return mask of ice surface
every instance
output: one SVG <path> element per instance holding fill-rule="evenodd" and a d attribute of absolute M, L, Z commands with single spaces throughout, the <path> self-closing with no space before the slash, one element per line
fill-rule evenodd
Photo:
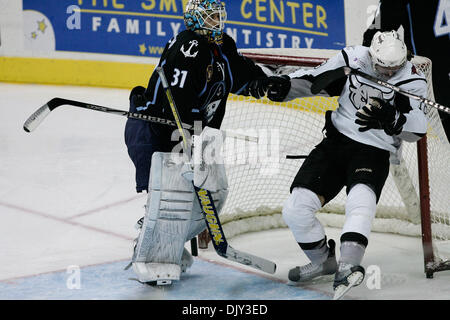
<path fill-rule="evenodd" d="M 22 127 L 28 116 L 52 98 L 58 97 L 89 102 L 124 110 L 128 108 L 128 90 L 0 83 L 0 299 L 214 299 L 211 293 L 213 288 L 217 299 L 330 299 L 332 283 L 320 281 L 299 287 L 286 286 L 288 268 L 308 262 L 287 228 L 240 235 L 228 240 L 234 248 L 273 260 L 278 264 L 277 274 L 270 276 L 219 257 L 212 249 L 201 250 L 193 266 L 180 282 L 165 291 L 142 285 L 128 278 L 133 278 L 132 271 L 122 271 L 131 256 L 132 240 L 137 234 L 133 225 L 144 213 L 145 195 L 135 194 L 134 167 L 127 154 L 123 133 L 126 119 L 118 116 L 66 106 L 55 109 L 33 133 L 26 133 Z M 450 299 L 450 271 L 436 273 L 434 279 L 426 279 L 423 270 L 422 244 L 420 238 L 376 233 L 372 233 L 363 263 L 368 272 L 364 283 L 350 292 L 348 299 Z M 66 272 L 69 266 L 79 266 L 81 276 L 81 290 L 68 289 L 67 283 L 71 274 Z M 340 230 L 327 228 L 327 236 L 339 240 Z M 201 287 L 206 282 L 213 287 L 192 291 L 190 286 Z"/>

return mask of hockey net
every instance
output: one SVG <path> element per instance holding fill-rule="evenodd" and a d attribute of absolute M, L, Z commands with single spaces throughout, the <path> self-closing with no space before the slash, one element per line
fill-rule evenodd
<path fill-rule="evenodd" d="M 337 106 L 337 97 L 330 98 L 318 97 L 297 99 L 286 103 L 271 102 L 267 99 L 257 100 L 253 98 L 232 95 L 229 99 L 222 128 L 259 138 L 258 143 L 245 142 L 230 138 L 225 140 L 224 154 L 229 186 L 229 194 L 225 205 L 221 213 L 221 219 L 226 237 L 232 237 L 241 233 L 286 227 L 281 215 L 282 206 L 288 196 L 291 183 L 302 163 L 303 159 L 287 159 L 285 155 L 306 155 L 321 141 L 325 110 L 334 110 Z M 372 230 L 376 232 L 395 233 L 410 236 L 423 237 L 425 257 L 425 271 L 428 277 L 432 277 L 433 272 L 449 268 L 450 246 L 450 198 L 447 187 L 450 180 L 450 146 L 446 138 L 438 113 L 435 109 L 430 108 L 426 111 L 429 122 L 427 138 L 421 140 L 422 148 L 425 143 L 425 155 L 428 166 L 428 186 L 418 174 L 425 171 L 418 164 L 424 153 L 416 143 L 404 143 L 401 151 L 402 159 L 401 164 L 392 164 L 389 175 L 381 196 Z M 285 49 L 281 51 L 260 49 L 256 51 L 243 51 L 244 55 L 251 58 L 262 66 L 268 74 L 287 74 L 298 68 L 309 68 L 319 65 L 338 51 Z M 324 226 L 333 227 L 342 227 L 344 222 L 344 209 L 346 196 L 345 187 L 336 198 L 322 208 L 316 215 Z M 431 61 L 423 57 L 415 57 L 413 63 L 427 76 L 429 85 L 429 98 L 434 100 L 431 82 Z M 427 207 L 430 213 L 427 219 Z M 429 197 L 429 205 L 425 203 Z"/>

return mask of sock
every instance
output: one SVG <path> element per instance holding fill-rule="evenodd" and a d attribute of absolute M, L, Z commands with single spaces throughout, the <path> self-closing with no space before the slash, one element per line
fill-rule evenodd
<path fill-rule="evenodd" d="M 366 247 L 363 245 L 357 242 L 353 241 L 346 241 L 341 243 L 340 250 L 340 254 L 339 265 L 343 264 L 341 263 L 348 264 L 355 266 L 360 265 L 362 261 L 365 251 Z"/>
<path fill-rule="evenodd" d="M 320 265 L 326 261 L 328 257 L 329 249 L 327 245 L 326 236 L 325 238 L 319 241 L 312 243 L 298 243 L 301 248 L 312 264 L 316 265 Z"/>

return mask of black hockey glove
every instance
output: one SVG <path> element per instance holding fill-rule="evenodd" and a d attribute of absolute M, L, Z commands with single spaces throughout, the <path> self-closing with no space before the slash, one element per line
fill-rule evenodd
<path fill-rule="evenodd" d="M 147 100 L 145 96 L 145 88 L 141 86 L 136 86 L 138 87 L 133 88 L 130 94 L 129 101 L 130 99 L 130 111 L 133 112 L 138 112 L 143 111 L 147 109 Z"/>
<path fill-rule="evenodd" d="M 260 78 L 253 80 L 249 82 L 246 91 L 245 95 L 250 95 L 257 99 L 261 99 L 260 98 L 265 96 L 267 91 L 268 85 L 268 77 L 264 77 L 266 78 Z"/>
<path fill-rule="evenodd" d="M 355 123 L 360 125 L 359 131 L 364 132 L 371 129 L 383 129 L 388 136 L 396 135 L 400 134 L 406 121 L 404 114 L 396 110 L 394 106 L 379 98 L 374 97 L 370 97 L 368 104 L 356 112 L 357 120 L 356 118 Z"/>
<path fill-rule="evenodd" d="M 144 95 L 134 95 L 132 98 L 132 102 L 138 111 L 142 111 L 146 109 L 147 107 L 146 105 L 147 101 Z"/>
<path fill-rule="evenodd" d="M 275 76 L 269 77 L 268 90 L 267 97 L 272 101 L 280 102 L 284 101 L 290 90 L 291 86 L 290 76 L 284 75 L 282 76 Z"/>

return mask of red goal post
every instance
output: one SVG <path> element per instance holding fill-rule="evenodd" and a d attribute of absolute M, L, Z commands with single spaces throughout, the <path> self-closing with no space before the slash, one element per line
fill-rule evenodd
<path fill-rule="evenodd" d="M 228 237 L 246 232 L 285 227 L 280 214 L 283 203 L 289 193 L 289 186 L 302 162 L 294 160 L 286 160 L 284 154 L 308 154 L 312 147 L 321 140 L 321 131 L 324 121 L 323 113 L 327 110 L 334 110 L 337 106 L 337 98 L 313 98 L 297 99 L 288 103 L 274 103 L 265 98 L 261 100 L 232 95 L 229 99 L 226 113 L 223 123 L 223 129 L 230 129 L 266 135 L 276 135 L 279 153 L 277 168 L 282 171 L 272 176 L 261 174 L 266 164 L 256 163 L 238 163 L 232 161 L 226 165 L 229 182 L 229 194 L 226 204 L 221 213 L 221 220 Z M 373 231 L 394 233 L 422 237 L 426 277 L 432 278 L 434 272 L 450 269 L 450 199 L 447 186 L 450 179 L 450 146 L 446 138 L 437 111 L 428 109 L 429 128 L 427 136 L 415 144 L 404 143 L 401 163 L 391 164 L 391 172 L 377 208 L 377 215 L 373 225 Z M 266 72 L 274 74 L 287 74 L 298 68 L 309 68 L 317 66 L 339 52 L 334 50 L 292 49 L 257 49 L 255 50 L 241 50 L 242 54 L 263 66 Z M 341 192 L 336 199 L 326 205 L 317 216 L 324 226 L 339 227 L 343 226 L 344 216 L 345 193 Z M 431 61 L 423 57 L 415 57 L 412 62 L 428 77 L 428 98 L 434 100 L 431 79 Z M 230 148 L 233 159 L 247 157 L 242 155 L 249 150 L 244 147 L 240 149 Z M 207 239 L 204 234 L 199 237 L 199 248 L 205 248 Z"/>

